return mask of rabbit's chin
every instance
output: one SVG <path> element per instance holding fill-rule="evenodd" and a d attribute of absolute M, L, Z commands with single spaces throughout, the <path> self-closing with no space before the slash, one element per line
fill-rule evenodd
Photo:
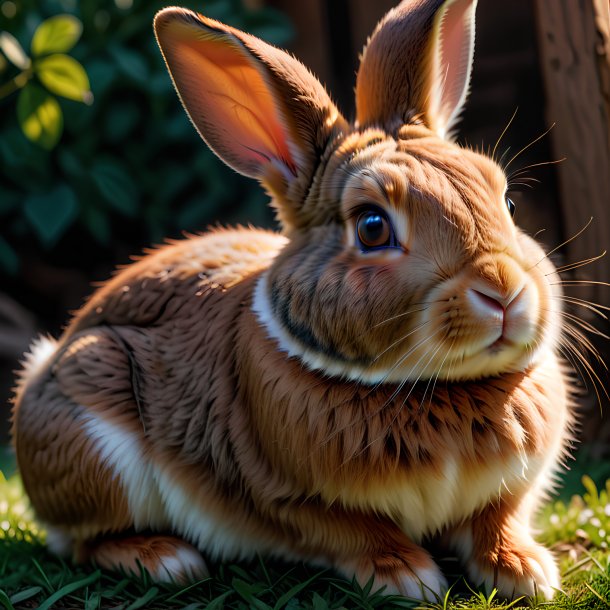
<path fill-rule="evenodd" d="M 307 347 L 294 337 L 275 319 L 268 299 L 266 273 L 257 280 L 253 298 L 252 309 L 269 337 L 276 343 L 277 349 L 298 360 L 309 369 L 329 376 L 367 384 L 418 382 L 432 380 L 457 381 L 476 380 L 481 378 L 526 371 L 535 366 L 555 350 L 558 338 L 558 325 L 547 323 L 540 337 L 533 343 L 518 343 L 503 339 L 478 346 L 473 349 L 429 351 L 422 349 L 401 366 L 389 365 L 360 365 L 336 359 Z"/>

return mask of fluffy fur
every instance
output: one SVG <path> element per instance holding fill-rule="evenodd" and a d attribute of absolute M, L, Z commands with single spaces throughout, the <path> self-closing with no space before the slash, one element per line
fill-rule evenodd
<path fill-rule="evenodd" d="M 16 391 L 13 434 L 24 485 L 40 518 L 50 526 L 57 551 L 71 550 L 75 558 L 135 570 L 139 561 L 158 579 L 186 580 L 206 572 L 193 547 L 216 560 L 272 554 L 330 565 L 343 573 L 416 598 L 441 596 L 448 584 L 425 547 L 433 536 L 458 552 L 473 583 L 497 587 L 504 596 L 540 594 L 549 599 L 560 583 L 552 554 L 531 538 L 529 521 L 564 452 L 572 419 L 567 376 L 556 354 L 560 322 L 555 270 L 540 247 L 514 225 L 505 203 L 506 177 L 493 160 L 444 139 L 464 100 L 470 72 L 475 1 L 405 1 L 379 25 L 364 55 L 357 83 L 358 124 L 348 125 L 321 86 L 295 59 L 253 37 L 183 9 L 164 9 L 154 21 L 158 39 L 179 93 L 195 126 L 213 149 L 239 171 L 259 179 L 271 194 L 286 235 L 249 229 L 219 230 L 154 249 L 97 290 L 57 341 L 35 346 Z M 363 252 L 355 239 L 358 211 L 364 204 L 381 207 L 392 224 L 400 247 Z"/>

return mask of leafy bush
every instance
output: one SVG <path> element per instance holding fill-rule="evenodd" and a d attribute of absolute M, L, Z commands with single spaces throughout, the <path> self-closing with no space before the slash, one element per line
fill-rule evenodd
<path fill-rule="evenodd" d="M 84 67 L 90 80 L 93 102 L 89 106 L 64 97 L 56 100 L 65 118 L 63 135 L 56 148 L 39 146 L 23 136 L 15 110 L 17 94 L 0 99 L 0 271 L 17 272 L 20 258 L 38 248 L 42 259 L 47 251 L 52 258 L 60 247 L 70 253 L 78 267 L 79 257 L 90 258 L 100 246 L 132 251 L 184 230 L 200 230 L 219 218 L 224 222 L 248 221 L 267 226 L 273 221 L 260 188 L 237 176 L 216 159 L 198 137 L 180 106 L 155 41 L 151 25 L 155 11 L 172 2 L 165 0 L 17 0 L 0 2 L 0 29 L 15 37 L 24 49 L 30 49 L 33 34 L 45 19 L 67 12 L 82 23 L 82 38 L 70 52 Z M 240 0 L 211 0 L 204 2 L 190 0 L 190 7 L 282 46 L 291 36 L 291 27 L 282 15 L 271 9 L 247 10 Z M 19 69 L 0 54 L 0 87 L 18 75 Z"/>

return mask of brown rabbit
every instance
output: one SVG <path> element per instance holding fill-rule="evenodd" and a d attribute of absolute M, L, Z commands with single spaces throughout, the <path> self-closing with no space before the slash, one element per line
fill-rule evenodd
<path fill-rule="evenodd" d="M 188 580 L 206 572 L 201 552 L 215 560 L 246 558 L 258 553 L 331 565 L 342 573 L 417 598 L 433 598 L 446 592 L 447 582 L 424 545 L 435 536 L 459 552 L 472 583 L 496 587 L 502 595 L 553 595 L 560 582 L 552 554 L 532 538 L 529 521 L 564 452 L 572 419 L 567 375 L 557 353 L 560 306 L 555 270 L 539 245 L 514 225 L 505 174 L 493 159 L 456 145 L 448 137 L 467 95 L 473 53 L 475 0 L 405 0 L 379 23 L 363 55 L 356 87 L 357 120 L 348 124 L 317 80 L 295 58 L 249 35 L 185 9 L 167 8 L 155 17 L 155 31 L 174 83 L 193 124 L 210 147 L 237 172 L 259 179 L 270 194 L 284 235 L 252 229 L 217 230 L 158 248 L 122 270 L 92 296 L 57 342 L 45 339 L 34 346 L 19 383 L 14 410 L 14 440 L 23 482 L 40 519 L 48 526 L 50 547 L 102 565 L 136 571 L 138 561 L 158 580 Z"/>

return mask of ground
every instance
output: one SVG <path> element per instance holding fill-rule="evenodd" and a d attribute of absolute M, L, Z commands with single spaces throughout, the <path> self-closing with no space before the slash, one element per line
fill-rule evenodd
<path fill-rule="evenodd" d="M 185 587 L 152 584 L 146 573 L 138 578 L 103 572 L 93 566 L 75 566 L 49 554 L 43 545 L 45 534 L 34 520 L 17 475 L 6 480 L 0 470 L 0 608 L 12 609 L 31 608 L 69 608 L 134 610 L 138 608 L 163 609 L 167 608 L 204 609 L 236 608 L 251 609 L 358 609 L 425 608 L 448 610 L 503 608 L 585 609 L 610 608 L 610 480 L 600 492 L 590 478 L 583 477 L 584 492 L 567 502 L 555 501 L 546 506 L 539 517 L 540 539 L 553 548 L 559 558 L 563 577 L 563 589 L 552 603 L 523 599 L 506 602 L 472 589 L 459 577 L 459 567 L 449 559 L 441 562 L 453 585 L 447 597 L 426 605 L 401 598 L 386 596 L 369 585 L 363 589 L 354 583 L 339 578 L 331 572 L 300 565 L 290 565 L 259 560 L 251 564 L 212 566 L 212 577 Z"/>

